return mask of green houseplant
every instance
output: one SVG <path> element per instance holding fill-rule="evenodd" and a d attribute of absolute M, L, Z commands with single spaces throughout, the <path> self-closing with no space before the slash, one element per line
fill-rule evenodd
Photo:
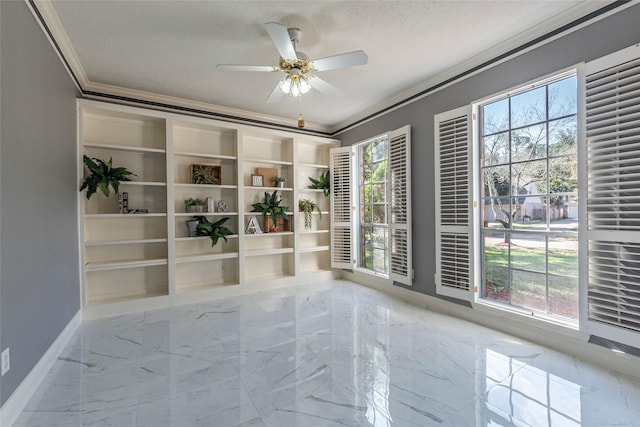
<path fill-rule="evenodd" d="M 281 188 L 283 188 L 286 181 L 286 178 L 284 177 L 274 177 L 272 180 L 273 184 L 278 187 Z"/>
<path fill-rule="evenodd" d="M 271 221 L 275 229 L 279 218 L 290 219 L 286 212 L 289 208 L 286 206 L 281 205 L 282 200 L 277 194 L 277 189 L 272 193 L 265 192 L 263 201 L 252 204 L 252 208 L 251 212 L 257 212 L 262 214 L 264 218 L 266 232 L 273 228 L 268 226 L 267 214 L 271 215 Z"/>
<path fill-rule="evenodd" d="M 125 181 L 130 181 L 129 175 L 135 175 L 124 167 L 113 167 L 111 157 L 108 162 L 97 158 L 91 158 L 83 154 L 83 161 L 90 173 L 81 184 L 80 191 L 83 191 L 86 187 L 86 198 L 88 199 L 99 189 L 106 197 L 110 197 L 110 186 L 117 194 L 120 182 Z"/>
<path fill-rule="evenodd" d="M 312 215 L 314 211 L 318 211 L 320 220 L 322 217 L 322 213 L 317 203 L 311 200 L 305 199 L 300 199 L 299 202 L 299 210 L 304 213 L 304 225 L 307 230 L 312 227 Z"/>
<path fill-rule="evenodd" d="M 231 218 L 225 217 L 217 221 L 212 223 L 204 216 L 197 216 L 192 220 L 197 220 L 198 224 L 196 228 L 196 236 L 209 236 L 212 242 L 212 247 L 215 246 L 221 237 L 227 243 L 227 236 L 228 236 L 234 233 L 223 224 Z"/>
<path fill-rule="evenodd" d="M 185 207 L 187 212 L 194 213 L 202 212 L 205 202 L 203 199 L 197 198 L 188 198 L 186 199 L 185 200 Z"/>
<path fill-rule="evenodd" d="M 308 177 L 312 184 L 307 187 L 310 189 L 318 189 L 323 190 L 325 197 L 330 195 L 330 172 L 328 169 L 326 172 L 320 175 L 318 179 Z"/>

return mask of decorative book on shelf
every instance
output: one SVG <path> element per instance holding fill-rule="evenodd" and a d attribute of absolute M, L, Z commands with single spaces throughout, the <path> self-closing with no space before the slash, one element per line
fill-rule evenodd
<path fill-rule="evenodd" d="M 218 185 L 222 184 L 222 166 L 218 165 L 206 164 L 190 164 L 190 175 L 192 184 L 201 184 Z"/>
<path fill-rule="evenodd" d="M 279 217 L 276 224 L 273 223 L 271 215 L 265 216 L 265 220 L 264 233 L 287 232 L 292 231 L 292 218 L 288 219 Z"/>

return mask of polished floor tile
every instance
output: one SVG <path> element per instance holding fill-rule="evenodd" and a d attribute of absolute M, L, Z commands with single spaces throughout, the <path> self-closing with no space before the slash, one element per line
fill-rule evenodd
<path fill-rule="evenodd" d="M 192 426 L 319 427 L 340 426 L 405 427 L 445 426 L 449 427 L 540 426 L 640 426 L 640 382 L 583 363 L 551 350 L 464 321 L 408 305 L 373 290 L 344 281 L 333 281 L 84 322 L 14 425 L 18 427 L 53 426 Z"/>

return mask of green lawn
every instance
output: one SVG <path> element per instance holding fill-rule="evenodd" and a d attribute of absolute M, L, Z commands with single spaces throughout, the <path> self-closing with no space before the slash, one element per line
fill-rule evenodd
<path fill-rule="evenodd" d="M 546 251 L 542 248 L 535 248 L 519 246 L 511 244 L 511 267 L 519 269 L 545 273 L 546 255 Z M 549 272 L 556 274 L 577 277 L 578 273 L 577 258 L 577 251 L 568 249 L 553 249 L 548 253 L 549 261 Z M 508 267 L 508 261 L 509 254 L 507 246 L 485 245 L 485 264 L 490 265 Z"/>
<path fill-rule="evenodd" d="M 546 295 L 547 289 L 545 270 L 547 253 L 543 248 L 525 247 L 511 244 L 511 262 L 512 274 L 509 278 L 509 253 L 507 245 L 485 245 L 485 285 L 483 291 L 484 297 L 528 308 L 576 318 L 578 313 L 577 258 L 577 251 L 569 249 L 553 249 L 548 253 L 549 265 L 549 296 Z"/>

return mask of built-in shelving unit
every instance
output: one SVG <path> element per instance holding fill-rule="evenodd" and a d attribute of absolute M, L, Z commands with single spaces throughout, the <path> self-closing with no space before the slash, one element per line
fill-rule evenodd
<path fill-rule="evenodd" d="M 99 191 L 88 201 L 81 192 L 79 199 L 85 316 L 99 315 L 165 305 L 180 301 L 190 301 L 209 295 L 234 293 L 299 279 L 313 273 L 331 274 L 329 251 L 329 199 L 319 190 L 308 189 L 309 177 L 316 178 L 328 169 L 330 149 L 339 146 L 339 141 L 205 119 L 80 99 L 78 103 L 79 181 L 85 176 L 82 155 L 104 159 L 112 158 L 114 166 L 124 166 L 136 174 L 131 181 L 121 183 L 119 191 L 128 193 L 129 209 L 145 213 L 119 213 L 118 196 L 104 197 Z M 251 212 L 251 205 L 276 190 L 290 211 L 291 230 L 277 233 L 245 234 L 249 219 L 255 216 L 261 228 L 265 230 L 262 214 Z M 235 233 L 212 247 L 209 237 L 189 237 L 186 221 L 201 215 L 213 222 L 228 217 L 226 225 Z M 196 184 L 192 182 L 192 165 L 207 165 L 220 171 L 220 184 Z M 303 214 L 298 211 L 298 199 L 313 199 L 322 209 L 322 219 L 316 212 L 311 230 L 305 230 Z M 287 180 L 283 189 L 270 182 L 255 187 L 251 176 L 258 175 L 258 169 L 267 170 Z M 188 198 L 213 199 L 213 210 L 200 213 L 187 213 L 184 202 Z M 217 204 L 224 201 L 225 210 Z"/>

